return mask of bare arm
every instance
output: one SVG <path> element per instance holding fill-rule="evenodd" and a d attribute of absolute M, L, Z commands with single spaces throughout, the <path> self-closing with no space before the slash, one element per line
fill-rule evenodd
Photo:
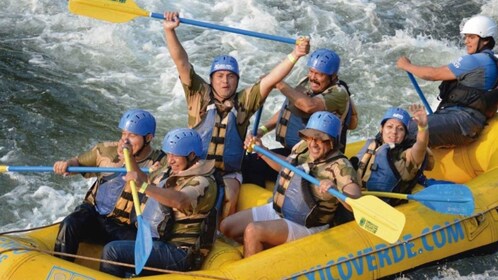
<path fill-rule="evenodd" d="M 280 111 L 278 111 L 274 113 L 272 117 L 265 122 L 264 126 L 267 128 L 268 132 L 273 131 L 271 130 L 275 129 L 278 119 L 278 117 L 280 113 Z M 258 129 L 257 134 L 256 136 L 260 138 L 266 134 L 267 133 L 260 129 Z"/>
<path fill-rule="evenodd" d="M 285 95 L 290 101 L 296 107 L 300 110 L 306 113 L 313 113 L 318 111 L 322 111 L 326 110 L 324 99 L 319 96 L 312 97 L 307 95 L 303 92 L 290 86 L 284 82 L 279 82 L 276 86 L 277 89 L 281 91 L 283 95 Z"/>
<path fill-rule="evenodd" d="M 309 39 L 304 37 L 300 37 L 297 41 L 295 48 L 283 61 L 270 71 L 270 73 L 264 77 L 262 79 L 260 83 L 260 91 L 262 100 L 265 100 L 268 95 L 278 82 L 282 81 L 290 72 L 294 66 L 296 61 L 303 56 L 309 53 L 310 48 Z"/>
<path fill-rule="evenodd" d="M 278 172 L 281 168 L 281 165 L 272 160 L 264 155 L 260 154 L 260 157 L 274 170 Z M 286 160 L 286 157 L 283 156 L 275 153 L 272 154 L 278 157 L 283 160 Z M 269 152 L 271 152 L 270 150 Z"/>
<path fill-rule="evenodd" d="M 165 19 L 163 22 L 163 27 L 167 44 L 168 49 L 171 57 L 176 65 L 179 75 L 181 82 L 187 85 L 190 85 L 190 71 L 191 67 L 188 56 L 185 50 L 181 44 L 176 34 L 175 30 L 180 24 L 179 16 L 177 12 L 166 12 L 164 15 Z"/>
<path fill-rule="evenodd" d="M 403 56 L 398 59 L 396 64 L 398 68 L 399 68 L 411 73 L 416 76 L 425 80 L 434 81 L 454 80 L 456 77 L 447 66 L 434 67 L 426 66 L 420 66 L 412 64 L 410 60 L 407 57 Z"/>
<path fill-rule="evenodd" d="M 415 144 L 411 148 L 407 150 L 407 160 L 413 159 L 414 163 L 417 165 L 421 165 L 425 157 L 426 152 L 429 141 L 429 131 L 427 127 L 428 123 L 427 115 L 423 106 L 419 104 L 415 104 L 408 107 L 413 117 L 412 121 L 415 121 L 418 125 L 419 129 L 418 130 Z"/>

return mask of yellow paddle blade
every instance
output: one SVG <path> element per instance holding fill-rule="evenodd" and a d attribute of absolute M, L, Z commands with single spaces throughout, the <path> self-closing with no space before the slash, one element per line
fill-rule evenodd
<path fill-rule="evenodd" d="M 375 196 L 366 195 L 368 196 L 363 196 L 357 199 L 346 198 L 345 202 L 349 204 L 353 209 L 354 217 L 358 225 L 365 230 L 391 243 L 395 243 L 399 238 L 403 230 L 406 220 L 404 214 Z"/>
<path fill-rule="evenodd" d="M 139 16 L 149 17 L 150 13 L 140 8 L 132 0 L 69 0 L 69 11 L 75 14 L 116 23 L 120 23 L 129 21 Z"/>
<path fill-rule="evenodd" d="M 8 171 L 8 166 L 2 165 L 0 167 L 0 173 L 3 173 Z"/>

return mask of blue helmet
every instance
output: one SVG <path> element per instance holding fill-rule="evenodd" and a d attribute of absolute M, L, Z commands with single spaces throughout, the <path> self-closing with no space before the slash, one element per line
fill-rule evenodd
<path fill-rule="evenodd" d="M 202 140 L 198 132 L 192 129 L 188 128 L 176 128 L 167 133 L 162 143 L 162 150 L 167 153 L 179 156 L 188 156 L 192 152 L 194 152 L 196 156 L 201 156 L 202 152 Z"/>
<path fill-rule="evenodd" d="M 411 117 L 408 112 L 400 108 L 396 108 L 392 107 L 394 108 L 389 108 L 385 113 L 381 121 L 381 125 L 385 125 L 383 124 L 388 120 L 393 118 L 397 119 L 401 121 L 405 127 L 406 131 L 411 121 Z"/>
<path fill-rule="evenodd" d="M 313 68 L 322 73 L 329 75 L 339 72 L 340 62 L 340 58 L 334 51 L 327 49 L 318 49 L 312 53 L 308 60 L 307 65 L 308 67 Z"/>
<path fill-rule="evenodd" d="M 122 130 L 126 130 L 138 135 L 145 136 L 149 134 L 155 135 L 156 123 L 155 119 L 153 115 L 147 111 L 138 109 L 133 109 L 124 113 L 119 123 L 118 127 Z"/>
<path fill-rule="evenodd" d="M 228 55 L 221 55 L 214 58 L 212 64 L 211 63 L 210 75 L 209 73 L 210 77 L 214 72 L 224 70 L 230 71 L 234 73 L 238 76 L 239 76 L 239 69 L 237 60 L 233 57 Z"/>
<path fill-rule="evenodd" d="M 300 136 L 306 136 L 314 138 L 318 138 L 322 140 L 328 140 L 333 139 L 338 140 L 340 134 L 341 128 L 341 121 L 337 116 L 332 113 L 325 111 L 319 111 L 312 114 L 307 124 L 305 129 L 299 131 Z M 329 136 L 324 138 L 322 133 L 327 134 L 325 135 Z M 317 134 L 317 131 L 322 132 Z"/>

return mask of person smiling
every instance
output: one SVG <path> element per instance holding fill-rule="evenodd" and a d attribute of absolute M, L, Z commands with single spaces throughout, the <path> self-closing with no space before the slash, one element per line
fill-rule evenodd
<path fill-rule="evenodd" d="M 142 217 L 149 223 L 153 241 L 151 253 L 146 262 L 146 266 L 162 269 L 181 271 L 199 269 L 203 259 L 208 252 L 208 248 L 203 247 L 203 240 L 215 236 L 216 226 L 216 219 L 212 219 L 213 210 L 216 218 L 215 202 L 217 194 L 217 185 L 213 160 L 201 160 L 199 156 L 202 152 L 202 140 L 200 136 L 195 130 L 186 128 L 176 128 L 167 133 L 162 144 L 162 150 L 167 156 L 166 164 L 148 175 L 141 171 L 135 161 L 131 161 L 133 171 L 128 171 L 124 179 L 129 182 L 133 180 L 141 187 L 139 191 L 147 196 L 141 200 L 144 208 Z M 129 240 L 118 240 L 109 243 L 103 248 L 102 256 L 103 260 L 117 261 L 132 264 L 134 260 L 135 241 Z M 100 267 L 101 271 L 120 277 L 127 277 L 135 270 L 106 262 L 102 262 Z M 159 272 L 144 270 L 139 276 L 155 275 Z M 200 263 L 194 261 L 199 257 Z"/>
<path fill-rule="evenodd" d="M 486 120 L 495 115 L 498 102 L 498 94 L 495 89 L 498 83 L 497 59 L 493 52 L 497 30 L 497 26 L 494 20 L 487 16 L 477 15 L 467 20 L 461 31 L 464 37 L 467 55 L 462 56 L 448 65 L 436 67 L 414 65 L 407 57 L 401 56 L 397 62 L 397 67 L 409 72 L 422 79 L 433 81 L 443 81 L 439 87 L 440 91 L 439 96 L 441 101 L 435 113 L 428 116 L 428 124 L 430 132 L 430 138 L 429 143 L 430 147 L 451 147 L 468 144 L 475 141 L 486 124 Z M 409 135 L 416 135 L 417 125 L 413 123 L 408 127 Z"/>
<path fill-rule="evenodd" d="M 130 187 L 122 177 L 123 173 L 83 173 L 84 178 L 91 178 L 96 177 L 97 179 L 87 193 L 83 202 L 61 222 L 54 246 L 54 251 L 62 253 L 59 257 L 66 260 L 75 261 L 73 256 L 77 254 L 80 242 L 87 242 L 104 244 L 114 240 L 134 240 L 136 236 L 136 229 L 132 223 L 133 200 Z M 69 166 L 124 167 L 123 146 L 128 145 L 133 157 L 140 167 L 150 167 L 164 163 L 166 159 L 165 155 L 160 149 L 154 149 L 151 145 L 156 129 L 156 122 L 154 117 L 150 112 L 139 109 L 133 109 L 123 113 L 118 126 L 121 130 L 121 136 L 117 142 L 103 142 L 96 145 L 90 150 L 68 160 L 58 161 L 54 163 L 53 169 L 56 174 L 63 175 L 70 175 L 67 171 Z"/>
<path fill-rule="evenodd" d="M 357 115 L 355 107 L 352 101 L 348 87 L 345 82 L 339 80 L 340 58 L 337 53 L 329 49 L 322 48 L 314 51 L 307 60 L 308 71 L 307 76 L 300 81 L 296 87 L 292 87 L 284 82 L 279 82 L 276 87 L 286 98 L 281 108 L 257 130 L 257 136 L 260 137 L 275 129 L 275 140 L 283 146 L 271 151 L 284 156 L 289 155 L 293 146 L 300 141 L 298 131 L 304 128 L 311 115 L 318 111 L 327 111 L 333 113 L 340 118 L 343 125 L 340 139 L 341 151 L 344 152 L 346 143 L 347 129 L 354 129 L 357 125 Z M 242 167 L 244 183 L 251 183 L 264 187 L 267 181 L 275 181 L 278 173 L 266 164 L 256 153 L 245 155 Z"/>
<path fill-rule="evenodd" d="M 371 191 L 410 193 L 417 182 L 418 178 L 422 175 L 424 170 L 431 170 L 434 164 L 434 160 L 432 154 L 428 148 L 429 136 L 429 132 L 427 128 L 428 118 L 423 106 L 419 104 L 415 104 L 408 107 L 413 116 L 413 119 L 408 112 L 400 108 L 391 108 L 386 111 L 380 123 L 380 129 L 375 139 L 369 139 L 357 155 L 351 159 L 354 162 L 359 160 L 358 169 L 358 179 L 364 189 Z M 415 136 L 416 140 L 414 143 L 409 136 L 410 132 L 406 129 L 410 126 L 410 123 L 414 123 L 418 130 Z M 401 201 L 392 199 L 386 199 L 387 202 L 393 205 L 397 204 Z"/>
<path fill-rule="evenodd" d="M 260 156 L 272 167 L 280 170 L 279 175 L 274 188 L 273 201 L 262 206 L 244 210 L 228 217 L 221 223 L 220 230 L 226 236 L 244 244 L 244 257 L 248 257 L 268 248 L 307 236 L 314 233 L 327 229 L 333 221 L 335 212 L 339 204 L 343 204 L 347 209 L 351 210 L 350 206 L 331 195 L 326 191 L 330 188 L 334 188 L 352 198 L 357 198 L 361 196 L 360 188 L 357 182 L 356 172 L 347 158 L 340 152 L 338 143 L 340 138 L 341 122 L 335 115 L 329 112 L 321 111 L 312 114 L 305 128 L 299 131 L 301 141 L 294 146 L 291 153 L 287 159 L 291 164 L 320 180 L 320 185 L 316 186 L 308 182 L 287 168 L 282 168 L 275 162 L 263 155 Z M 248 148 L 254 143 L 262 147 L 260 137 L 247 138 L 245 144 Z"/>
<path fill-rule="evenodd" d="M 242 90 L 237 90 L 241 78 L 237 60 L 232 56 L 226 54 L 217 56 L 212 61 L 209 73 L 209 83 L 200 77 L 195 70 L 187 53 L 177 37 L 175 29 L 180 25 L 179 13 L 175 12 L 165 12 L 164 17 L 163 28 L 169 53 L 176 66 L 185 95 L 188 109 L 188 126 L 196 130 L 201 136 L 203 140 L 203 152 L 199 157 L 215 160 L 217 169 L 221 171 L 225 185 L 225 198 L 223 212 L 220 216 L 223 218 L 235 212 L 242 178 L 241 168 L 242 160 L 245 154 L 243 144 L 251 116 L 261 107 L 275 85 L 287 76 L 299 59 L 309 53 L 310 46 L 308 38 L 301 37 L 297 40 L 293 50 L 276 66 L 272 70 L 250 86 Z"/>

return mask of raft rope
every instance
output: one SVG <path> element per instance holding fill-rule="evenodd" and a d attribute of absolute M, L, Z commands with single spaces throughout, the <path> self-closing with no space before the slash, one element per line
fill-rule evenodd
<path fill-rule="evenodd" d="M 0 255 L 12 251 L 31 251 L 49 254 L 54 255 L 58 255 L 62 256 L 73 257 L 85 260 L 107 263 L 131 268 L 135 268 L 135 265 L 125 263 L 106 260 L 96 258 L 77 255 L 59 252 L 57 252 L 36 248 L 21 247 L 17 248 L 11 248 L 4 250 L 0 251 Z M 198 277 L 213 279 L 224 280 L 230 280 L 229 278 L 225 278 L 216 276 L 209 275 L 193 272 L 186 272 L 171 270 L 154 268 L 145 266 L 143 269 L 146 270 L 153 271 L 161 273 L 165 273 L 182 275 Z"/>
<path fill-rule="evenodd" d="M 0 255 L 13 251 L 31 251 L 49 254 L 76 258 L 90 261 L 107 263 L 131 268 L 135 268 L 135 265 L 125 263 L 106 260 L 90 257 L 72 254 L 52 251 L 37 248 L 27 247 L 19 247 L 17 248 L 11 248 L 4 250 L 0 251 Z M 186 272 L 171 270 L 154 268 L 146 266 L 142 269 L 156 272 L 183 275 L 198 277 L 213 279 L 224 280 L 229 280 L 229 278 L 226 278 L 215 276 L 194 272 Z M 34 228 L 1 232 L 0 236 L 15 233 L 21 233 L 45 228 L 50 227 L 56 224 L 52 224 L 48 225 Z"/>
<path fill-rule="evenodd" d="M 36 251 L 49 254 L 67 256 L 98 262 L 102 262 L 134 268 L 135 266 L 130 264 L 105 260 L 101 259 L 77 255 L 32 248 L 20 247 L 22 248 L 12 248 L 0 251 L 0 255 L 10 251 L 21 250 L 25 250 Z M 494 210 L 498 211 L 498 207 L 494 207 L 482 212 L 477 213 L 464 219 L 455 221 L 447 224 L 443 227 L 429 231 L 424 234 L 405 240 L 401 243 L 406 243 L 415 240 L 456 224 L 458 223 L 462 223 L 466 220 L 469 220 L 473 218 L 477 219 L 480 224 L 485 218 L 485 214 Z M 149 267 L 144 267 L 144 269 L 163 273 L 167 273 L 201 277 L 213 279 L 228 280 L 230 278 L 225 278 L 189 272 L 184 272 L 160 269 Z M 305 275 L 344 263 L 351 260 L 348 258 L 329 265 L 326 265 L 322 267 L 317 267 L 309 270 L 294 274 L 291 276 L 282 279 L 295 279 L 296 277 Z M 5 234 L 25 232 L 49 227 L 54 225 L 45 226 L 29 229 L 4 232 L 0 233 L 0 236 Z M 358 257 L 363 257 L 377 253 L 389 249 L 389 247 L 378 249 L 361 255 Z"/>
<path fill-rule="evenodd" d="M 420 238 L 423 236 L 426 236 L 435 232 L 440 231 L 453 225 L 475 218 L 478 223 L 482 223 L 486 218 L 485 214 L 494 210 L 498 211 L 498 207 L 495 207 L 482 212 L 480 212 L 466 218 L 449 223 L 444 226 L 437 229 L 433 229 L 425 233 L 402 241 L 398 244 L 405 244 Z M 347 258 L 324 266 L 318 266 L 309 270 L 300 272 L 284 278 L 285 280 L 290 279 L 296 279 L 300 276 L 305 276 L 312 273 L 319 271 L 351 261 L 351 258 Z M 363 257 L 387 250 L 393 247 L 386 247 L 382 248 L 370 251 L 370 252 L 355 256 L 355 258 L 359 257 Z M 372 271 L 373 274 L 377 271 Z M 380 277 L 377 274 L 376 278 Z"/>

